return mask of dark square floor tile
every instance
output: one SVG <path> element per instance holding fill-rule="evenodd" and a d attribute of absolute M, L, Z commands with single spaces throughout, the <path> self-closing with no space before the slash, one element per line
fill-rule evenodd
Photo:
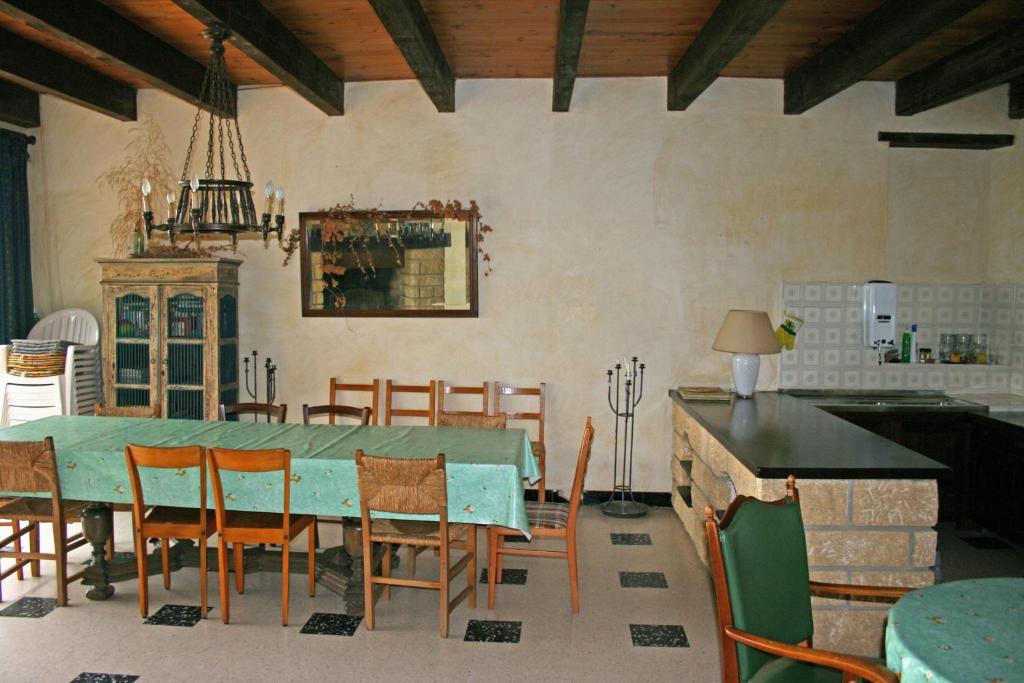
<path fill-rule="evenodd" d="M 101 673 L 83 672 L 74 678 L 70 683 L 131 683 L 139 679 L 138 675 L 113 674 L 105 673 Z"/>
<path fill-rule="evenodd" d="M 961 536 L 960 539 L 977 549 L 989 550 L 1000 549 L 1012 549 L 1012 546 L 999 538 L 991 536 Z"/>
<path fill-rule="evenodd" d="M 509 568 L 503 568 L 499 583 L 507 585 L 525 585 L 527 580 L 527 569 Z M 481 572 L 480 583 L 486 584 L 488 581 L 488 568 L 484 567 Z"/>
<path fill-rule="evenodd" d="M 468 624 L 464 642 L 517 643 L 521 640 L 522 621 L 489 621 L 471 619 Z"/>
<path fill-rule="evenodd" d="M 639 647 L 690 647 L 684 628 L 679 625 L 662 625 L 630 624 L 630 631 L 633 645 Z"/>
<path fill-rule="evenodd" d="M 18 600 L 0 612 L 0 617 L 14 617 L 37 618 L 43 617 L 53 611 L 57 606 L 57 600 L 52 598 L 45 598 L 25 597 Z"/>
<path fill-rule="evenodd" d="M 612 545 L 652 545 L 651 536 L 646 533 L 610 533 Z"/>
<path fill-rule="evenodd" d="M 361 623 L 362 617 L 343 614 L 329 613 L 314 613 L 299 632 L 305 634 L 344 636 L 353 636 Z"/>
<path fill-rule="evenodd" d="M 664 573 L 658 572 L 641 572 L 619 571 L 620 586 L 627 588 L 667 588 L 668 586 Z"/>
<path fill-rule="evenodd" d="M 143 622 L 147 625 L 159 625 L 170 626 L 193 627 L 202 620 L 201 615 L 201 608 L 198 606 L 176 605 L 165 605 Z M 212 611 L 213 607 L 208 607 L 208 612 Z"/>

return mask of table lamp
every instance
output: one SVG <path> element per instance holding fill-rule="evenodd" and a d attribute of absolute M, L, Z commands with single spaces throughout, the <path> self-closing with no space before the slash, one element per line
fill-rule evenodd
<path fill-rule="evenodd" d="M 763 311 L 743 310 L 729 310 L 713 344 L 713 350 L 733 353 L 732 364 L 733 378 L 736 392 L 739 397 L 748 398 L 754 394 L 760 363 L 759 354 L 775 354 L 780 352 L 779 344 L 767 313 Z"/>

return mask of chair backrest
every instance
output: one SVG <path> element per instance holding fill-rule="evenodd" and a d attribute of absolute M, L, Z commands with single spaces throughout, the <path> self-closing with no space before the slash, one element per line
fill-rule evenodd
<path fill-rule="evenodd" d="M 278 405 L 262 403 L 251 403 L 221 404 L 219 408 L 219 413 L 220 421 L 226 421 L 234 417 L 236 422 L 240 415 L 246 415 L 267 416 L 276 420 L 277 423 L 284 423 L 286 418 L 287 410 L 287 404 L 282 404 Z"/>
<path fill-rule="evenodd" d="M 332 377 L 330 381 L 330 398 L 329 403 L 332 405 L 339 405 L 339 393 L 356 392 L 370 393 L 370 402 L 369 404 L 372 409 L 371 424 L 378 425 L 379 396 L 380 392 L 380 379 L 375 379 L 370 383 L 366 384 L 352 383 L 342 383 L 339 378 Z M 334 424 L 333 416 L 329 423 Z M 357 403 L 363 403 L 365 406 L 365 401 L 357 401 Z"/>
<path fill-rule="evenodd" d="M 206 450 L 214 497 L 215 511 L 218 528 L 226 527 L 225 499 L 220 470 L 245 473 L 260 473 L 281 471 L 283 476 L 283 531 L 287 533 L 290 526 L 290 451 L 286 449 L 241 450 L 212 447 Z"/>
<path fill-rule="evenodd" d="M 149 406 L 106 406 L 98 403 L 94 405 L 94 416 L 109 417 L 138 417 L 149 418 L 147 417 L 159 418 L 163 415 L 160 404 Z"/>
<path fill-rule="evenodd" d="M 82 345 L 95 345 L 99 343 L 99 327 L 94 315 L 82 309 L 73 308 L 59 311 L 49 314 L 36 323 L 27 335 L 28 340 L 63 340 Z"/>
<path fill-rule="evenodd" d="M 373 511 L 404 514 L 439 515 L 441 522 L 447 521 L 447 497 L 444 453 L 432 458 L 400 458 L 368 455 L 357 449 L 355 457 L 361 512 L 366 515 Z"/>
<path fill-rule="evenodd" d="M 469 427 L 489 429 L 505 429 L 507 426 L 507 420 L 505 415 L 501 414 L 490 416 L 486 415 L 453 413 L 439 413 L 437 420 L 437 426 L 444 427 Z"/>
<path fill-rule="evenodd" d="M 489 415 L 489 393 L 490 389 L 488 381 L 479 386 L 454 386 L 447 384 L 442 380 L 436 380 L 438 409 L 438 414 L 463 415 Z M 459 395 L 479 396 L 481 400 L 481 410 L 454 410 L 454 401 L 449 400 L 447 409 L 445 403 L 447 397 L 453 397 Z"/>
<path fill-rule="evenodd" d="M 125 448 L 125 457 L 133 499 L 133 515 L 137 529 L 141 527 L 144 518 L 146 506 L 138 467 L 170 469 L 199 468 L 200 505 L 197 514 L 197 520 L 201 528 L 205 528 L 207 511 L 206 461 L 202 447 L 197 445 L 181 447 L 150 447 L 131 444 Z"/>
<path fill-rule="evenodd" d="M 391 425 L 394 417 L 415 417 L 426 418 L 428 426 L 433 426 L 435 422 L 436 388 L 435 382 L 431 381 L 426 385 L 403 385 L 395 384 L 390 379 L 386 381 L 385 396 L 385 425 Z M 394 397 L 398 394 L 425 394 L 427 398 L 427 408 L 399 408 L 394 406 Z"/>
<path fill-rule="evenodd" d="M 794 477 L 787 481 L 787 497 L 768 502 L 740 495 L 730 504 L 720 524 L 710 506 L 705 512 L 710 564 L 714 581 L 722 648 L 723 678 L 728 681 L 747 681 L 775 656 L 738 644 L 724 634 L 725 626 L 733 626 L 759 636 L 792 644 L 809 640 L 813 634 L 806 541 Z"/>
<path fill-rule="evenodd" d="M 582 498 L 584 482 L 592 448 L 592 444 L 594 436 L 594 429 L 592 423 L 592 419 L 589 415 L 586 419 L 571 492 L 569 503 L 568 529 L 572 532 L 575 528 L 575 524 Z"/>
<path fill-rule="evenodd" d="M 541 383 L 536 387 L 516 387 L 495 380 L 494 384 L 495 403 L 493 412 L 506 414 L 508 420 L 523 420 L 536 421 L 538 425 L 538 436 L 537 441 L 544 443 L 545 427 L 545 415 L 546 383 Z M 507 410 L 508 400 L 512 396 L 538 396 L 538 406 L 536 412 L 530 412 Z M 504 396 L 506 407 L 501 406 Z"/>
<path fill-rule="evenodd" d="M 361 408 L 351 406 L 339 405 L 326 405 L 310 406 L 307 404 L 303 404 L 303 423 L 307 425 L 311 423 L 310 418 L 326 415 L 330 417 L 330 424 L 334 424 L 335 417 L 349 418 L 358 420 L 361 425 L 369 425 L 373 412 L 369 406 L 365 406 Z"/>
<path fill-rule="evenodd" d="M 50 493 L 53 503 L 54 514 L 62 513 L 62 499 L 53 441 L 50 436 L 40 441 L 17 442 L 13 441 L 0 441 L 0 490 L 16 493 Z"/>

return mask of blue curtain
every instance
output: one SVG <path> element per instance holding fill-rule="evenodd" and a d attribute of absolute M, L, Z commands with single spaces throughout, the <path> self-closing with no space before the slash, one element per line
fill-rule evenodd
<path fill-rule="evenodd" d="M 34 323 L 32 290 L 27 171 L 28 147 L 35 139 L 9 130 L 0 129 L 0 343 L 5 343 L 12 338 L 23 338 Z"/>

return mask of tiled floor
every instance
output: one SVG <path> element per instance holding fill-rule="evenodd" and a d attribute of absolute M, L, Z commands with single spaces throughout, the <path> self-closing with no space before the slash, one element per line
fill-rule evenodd
<path fill-rule="evenodd" d="M 361 619 L 344 616 L 340 597 L 320 586 L 314 600 L 305 595 L 303 578 L 293 575 L 289 627 L 280 626 L 280 583 L 277 574 L 248 574 L 245 595 L 231 595 L 231 625 L 221 624 L 216 577 L 210 576 L 210 617 L 187 628 L 198 614 L 198 574 L 193 568 L 174 572 L 171 591 L 164 592 L 158 576 L 150 581 L 151 620 L 177 627 L 145 625 L 139 616 L 135 581 L 118 583 L 115 597 L 104 603 L 88 602 L 80 585 L 71 586 L 71 604 L 38 618 L 0 618 L 0 680 L 6 683 L 90 681 L 174 681 L 207 680 L 212 670 L 224 681 L 370 680 L 375 681 L 490 681 L 538 678 L 557 680 L 682 680 L 698 683 L 720 680 L 710 582 L 671 509 L 657 509 L 641 521 L 606 518 L 594 507 L 583 509 L 580 526 L 581 614 L 571 614 L 566 564 L 561 560 L 507 557 L 504 583 L 498 586 L 495 611 L 487 611 L 487 583 L 479 583 L 476 609 L 463 602 L 452 614 L 449 639 L 439 639 L 437 592 L 393 588 L 391 602 L 378 602 L 376 631 L 368 632 Z M 44 564 L 43 579 L 4 581 L 4 609 L 23 597 L 53 597 L 52 565 Z M 127 551 L 131 538 L 126 515 L 118 515 L 119 549 Z M 418 576 L 436 575 L 436 559 L 426 552 L 418 561 Z M 485 536 L 480 534 L 482 556 L 475 579 L 485 576 Z M 323 525 L 324 545 L 332 545 L 334 529 Z M 461 575 L 452 585 L 461 589 L 465 580 Z M 37 657 L 48 664 L 42 669 L 33 663 Z"/>

